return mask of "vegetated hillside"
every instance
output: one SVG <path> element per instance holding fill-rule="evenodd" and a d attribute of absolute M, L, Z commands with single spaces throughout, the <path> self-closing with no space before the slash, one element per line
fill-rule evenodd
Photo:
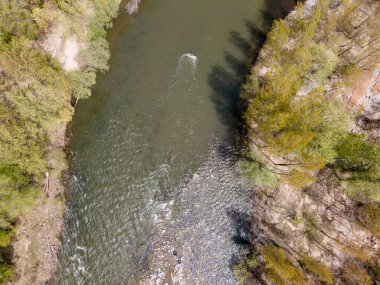
<path fill-rule="evenodd" d="M 380 235 L 380 76 L 380 1 L 334 0 L 308 0 L 304 4 L 300 3 L 286 19 L 275 21 L 257 61 L 242 90 L 242 96 L 246 109 L 244 116 L 247 131 L 246 138 L 249 150 L 242 162 L 242 167 L 250 181 L 258 186 L 254 199 L 254 220 L 252 224 L 253 243 L 251 251 L 245 260 L 234 266 L 235 277 L 242 283 L 286 284 L 373 284 L 380 281 L 379 239 Z"/>
<path fill-rule="evenodd" d="M 95 82 L 95 72 L 106 70 L 109 56 L 108 45 L 105 39 L 106 29 L 117 12 L 121 0 L 0 0 L 0 213 L 0 285 L 14 278 L 14 261 L 16 261 L 16 278 L 20 284 L 42 284 L 50 278 L 56 267 L 57 255 L 60 245 L 59 236 L 63 213 L 63 188 L 60 182 L 61 171 L 66 168 L 64 148 L 65 144 L 65 126 L 71 119 L 73 108 L 70 104 L 71 99 L 90 97 L 90 88 Z"/>

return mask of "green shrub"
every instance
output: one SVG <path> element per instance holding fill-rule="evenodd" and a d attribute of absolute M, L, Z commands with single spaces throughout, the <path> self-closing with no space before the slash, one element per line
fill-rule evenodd
<path fill-rule="evenodd" d="M 364 203 L 373 202 L 380 203 L 380 181 L 376 181 L 354 180 L 347 180 L 349 181 L 344 181 L 343 180 L 342 185 L 346 190 L 348 195 L 353 199 L 357 201 L 364 202 Z"/>
<path fill-rule="evenodd" d="M 351 261 L 347 261 L 344 265 L 342 269 L 341 277 L 344 282 L 345 285 L 370 285 L 371 283 L 371 279 L 366 270 L 357 264 Z"/>
<path fill-rule="evenodd" d="M 248 269 L 245 262 L 241 262 L 236 264 L 235 264 L 232 269 L 235 279 L 238 283 L 239 284 L 243 284 L 247 281 L 248 281 L 251 276 L 251 274 Z"/>
<path fill-rule="evenodd" d="M 270 246 L 265 247 L 264 252 L 265 266 L 269 273 L 268 276 L 272 281 L 277 282 L 274 284 L 285 284 L 304 285 L 308 284 L 304 276 L 300 270 L 289 261 L 287 254 L 283 249 L 273 245 L 268 245 Z"/>
<path fill-rule="evenodd" d="M 326 164 L 330 164 L 334 163 L 338 155 L 337 152 L 336 147 L 349 133 L 351 129 L 351 117 L 344 103 L 339 100 L 331 98 L 325 101 L 320 105 L 322 114 L 324 119 L 322 123 L 318 127 L 314 138 L 307 147 L 306 152 L 312 156 L 321 155 L 323 158 Z"/>
<path fill-rule="evenodd" d="M 357 259 L 364 263 L 370 262 L 371 258 L 371 249 L 365 246 L 359 246 L 356 244 L 352 242 L 348 242 L 346 246 L 343 248 L 343 252 L 347 253 L 348 255 Z"/>
<path fill-rule="evenodd" d="M 95 72 L 83 70 L 84 71 L 78 71 L 70 72 L 69 76 L 71 77 L 74 86 L 73 95 L 76 98 L 82 99 L 87 98 L 91 96 L 91 91 L 90 87 L 95 84 L 96 77 L 96 73 Z"/>
<path fill-rule="evenodd" d="M 245 83 L 243 84 L 241 92 L 241 96 L 243 100 L 249 100 L 249 98 L 257 95 L 260 89 L 259 85 L 259 81 L 257 77 L 255 76 L 248 76 Z"/>
<path fill-rule="evenodd" d="M 372 267 L 373 273 L 374 273 L 375 279 L 377 282 L 380 282 L 380 266 L 378 265 L 376 265 Z"/>
<path fill-rule="evenodd" d="M 336 67 L 338 63 L 338 56 L 336 52 L 328 48 L 322 43 L 318 43 L 311 46 L 311 50 L 313 61 L 312 71 L 311 72 L 310 79 L 317 82 L 321 84 L 325 84 L 328 77 L 332 74 Z"/>
<path fill-rule="evenodd" d="M 356 134 L 350 133 L 342 141 L 337 147 L 338 158 L 336 164 L 344 173 L 344 177 L 341 184 L 346 190 L 349 196 L 355 200 L 366 203 L 371 202 L 380 202 L 380 148 L 378 144 L 366 142 L 364 136 Z"/>
<path fill-rule="evenodd" d="M 380 209 L 379 205 L 373 204 L 367 204 L 357 208 L 357 214 L 356 216 L 359 222 L 371 232 L 371 233 L 380 238 Z"/>
<path fill-rule="evenodd" d="M 371 167 L 374 163 L 379 161 L 380 152 L 378 146 L 372 144 L 365 141 L 365 137 L 366 136 L 352 133 L 349 133 L 336 147 L 338 155 L 337 164 L 345 170 L 360 171 L 365 171 Z"/>
<path fill-rule="evenodd" d="M 12 38 L 23 37 L 30 39 L 35 39 L 38 33 L 37 26 L 34 21 L 28 8 L 28 1 L 22 0 L 13 1 L 7 0 L 2 0 L 0 3 L 0 44 L 6 44 L 10 42 Z"/>
<path fill-rule="evenodd" d="M 258 258 L 258 254 L 257 251 L 253 249 L 249 255 L 247 257 L 246 261 L 247 267 L 251 270 L 257 267 L 258 263 L 257 256 Z"/>
<path fill-rule="evenodd" d="M 306 267 L 308 270 L 316 275 L 320 281 L 325 282 L 328 284 L 332 284 L 334 283 L 333 278 L 333 274 L 329 268 L 325 265 L 321 263 L 317 260 L 314 258 L 310 256 L 304 255 L 301 261 L 302 265 Z"/>
<path fill-rule="evenodd" d="M 252 274 L 252 270 L 256 268 L 258 266 L 258 262 L 257 258 L 258 254 L 257 254 L 256 250 L 253 249 L 250 254 L 249 254 L 242 260 L 238 263 L 234 265 L 232 269 L 235 279 L 238 283 L 239 284 L 243 284 L 247 282 L 253 276 Z"/>
<path fill-rule="evenodd" d="M 283 181 L 284 181 L 290 185 L 295 187 L 300 188 L 304 187 L 315 181 L 315 177 L 309 173 L 307 172 L 301 171 L 294 169 L 288 174 L 289 175 L 284 176 Z"/>
<path fill-rule="evenodd" d="M 260 161 L 256 158 L 252 156 L 246 156 L 240 163 L 240 165 L 245 176 L 253 183 L 258 186 L 263 187 L 274 187 L 278 184 L 278 180 L 275 174 L 270 171 L 271 170 L 266 169 Z"/>
<path fill-rule="evenodd" d="M 14 278 L 13 269 L 13 265 L 6 263 L 4 263 L 0 258 L 0 285 L 5 285 L 6 283 L 6 281 L 11 280 Z"/>
<path fill-rule="evenodd" d="M 12 227 L 8 227 L 8 229 L 6 229 L 0 228 L 0 247 L 8 247 L 10 245 L 11 239 L 14 233 L 14 228 Z"/>

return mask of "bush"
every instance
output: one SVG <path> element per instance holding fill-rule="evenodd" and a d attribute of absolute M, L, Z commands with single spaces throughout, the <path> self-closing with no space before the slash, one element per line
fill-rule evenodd
<path fill-rule="evenodd" d="M 347 261 L 344 265 L 342 269 L 341 277 L 344 282 L 345 285 L 370 285 L 371 283 L 371 279 L 365 269 L 361 267 L 357 264 L 351 261 Z"/>
<path fill-rule="evenodd" d="M 252 276 L 247 267 L 245 262 L 242 262 L 235 264 L 232 269 L 235 279 L 238 283 L 239 284 L 243 284 L 251 278 L 251 276 Z"/>
<path fill-rule="evenodd" d="M 251 270 L 257 267 L 258 265 L 258 259 L 257 261 L 258 254 L 256 250 L 252 250 L 250 254 L 247 257 L 246 263 L 248 268 Z"/>
<path fill-rule="evenodd" d="M 0 285 L 5 285 L 6 283 L 6 281 L 11 280 L 14 278 L 13 269 L 13 265 L 6 263 L 3 262 L 0 257 Z"/>
<path fill-rule="evenodd" d="M 380 266 L 378 265 L 376 265 L 372 267 L 372 270 L 376 281 L 379 282 L 380 282 Z"/>
<path fill-rule="evenodd" d="M 380 209 L 379 205 L 373 204 L 368 204 L 360 207 L 358 207 L 356 215 L 359 222 L 365 227 L 373 234 L 379 238 L 380 238 Z"/>
<path fill-rule="evenodd" d="M 355 258 L 360 261 L 364 263 L 370 262 L 371 258 L 371 250 L 367 247 L 361 247 L 356 244 L 352 242 L 350 242 L 343 248 L 343 252 L 347 253 L 350 256 Z"/>
<path fill-rule="evenodd" d="M 273 245 L 268 245 L 270 246 L 265 247 L 264 252 L 265 266 L 268 271 L 268 277 L 277 284 L 285 284 L 304 285 L 308 284 L 304 276 L 300 270 L 290 262 L 285 251 L 281 248 L 277 247 Z"/>
<path fill-rule="evenodd" d="M 352 134 L 347 135 L 337 147 L 338 158 L 336 164 L 336 165 L 345 174 L 341 184 L 346 190 L 348 194 L 352 199 L 365 203 L 375 202 L 376 203 L 380 202 L 380 148 L 378 144 L 371 143 L 364 141 L 364 135 Z"/>
<path fill-rule="evenodd" d="M 290 185 L 296 187 L 301 188 L 306 186 L 313 182 L 314 182 L 315 178 L 314 176 L 306 172 L 301 171 L 294 169 L 288 174 L 290 175 L 285 176 L 283 180 Z"/>
<path fill-rule="evenodd" d="M 277 186 L 278 182 L 278 180 L 274 173 L 273 173 L 264 167 L 262 163 L 256 158 L 253 156 L 246 156 L 240 163 L 243 173 L 252 183 L 260 187 L 273 187 Z"/>
<path fill-rule="evenodd" d="M 322 43 L 318 43 L 313 45 L 311 49 L 312 59 L 313 57 L 313 63 L 311 72 L 310 79 L 317 82 L 321 84 L 325 84 L 328 77 L 333 73 L 336 68 L 338 61 L 338 56 L 336 52 L 328 48 Z"/>
<path fill-rule="evenodd" d="M 91 96 L 91 91 L 90 87 L 95 84 L 96 78 L 96 73 L 91 71 L 87 71 L 83 70 L 85 71 L 75 71 L 70 73 L 69 75 L 71 78 L 74 86 L 73 95 L 76 98 L 82 99 L 87 98 Z"/>
<path fill-rule="evenodd" d="M 347 180 L 349 181 L 344 181 L 342 182 L 342 186 L 346 189 L 347 193 L 352 199 L 365 203 L 371 202 L 380 203 L 380 182 L 378 181 L 353 180 Z"/>
<path fill-rule="evenodd" d="M 255 76 L 248 76 L 246 80 L 242 87 L 241 96 L 243 100 L 247 101 L 252 97 L 257 95 L 260 89 L 259 85 L 259 81 L 257 77 Z"/>
<path fill-rule="evenodd" d="M 9 246 L 11 241 L 11 237 L 13 236 L 14 232 L 14 228 L 12 227 L 7 227 L 6 229 L 2 228 L 0 228 L 0 247 L 7 247 Z"/>
<path fill-rule="evenodd" d="M 243 284 L 249 280 L 252 276 L 252 270 L 257 267 L 258 263 L 256 250 L 253 249 L 250 254 L 246 256 L 243 260 L 233 266 L 232 270 L 235 278 L 236 280 L 239 284 Z"/>
<path fill-rule="evenodd" d="M 35 39 L 37 35 L 38 30 L 36 25 L 32 18 L 30 11 L 28 8 L 28 2 L 24 0 L 10 1 L 5 1 L 1 0 L 0 3 L 0 42 L 2 45 L 10 42 L 12 38 L 23 37 L 30 39 Z"/>
<path fill-rule="evenodd" d="M 316 275 L 321 282 L 325 282 L 328 284 L 333 284 L 333 275 L 330 269 L 325 265 L 321 263 L 313 257 L 304 255 L 301 261 L 302 265 L 306 267 L 309 271 Z"/>
<path fill-rule="evenodd" d="M 309 155 L 314 156 L 321 155 L 326 164 L 330 164 L 334 163 L 338 155 L 337 153 L 336 146 L 350 133 L 351 127 L 351 117 L 344 103 L 339 100 L 331 98 L 321 104 L 321 111 L 324 119 L 322 123 L 319 125 L 314 138 L 308 146 L 306 151 Z"/>
<path fill-rule="evenodd" d="M 338 166 L 345 170 L 356 171 L 366 171 L 375 163 L 379 161 L 380 152 L 378 147 L 376 145 L 369 143 L 364 140 L 366 136 L 357 134 L 349 133 L 336 147 L 338 155 L 337 162 Z"/>

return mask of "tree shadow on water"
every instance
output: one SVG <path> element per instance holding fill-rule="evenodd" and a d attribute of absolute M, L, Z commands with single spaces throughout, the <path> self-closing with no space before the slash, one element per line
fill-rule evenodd
<path fill-rule="evenodd" d="M 246 254 L 250 251 L 251 247 L 251 242 L 253 234 L 251 225 L 252 217 L 246 213 L 239 211 L 235 209 L 227 209 L 227 216 L 231 219 L 235 232 L 232 238 L 233 242 L 240 248 L 240 254 L 235 254 L 231 256 L 229 260 L 229 264 L 231 268 L 241 260 L 241 253 Z"/>
<path fill-rule="evenodd" d="M 261 12 L 261 18 L 262 22 L 258 26 L 255 21 L 245 20 L 245 25 L 248 32 L 243 34 L 236 31 L 230 31 L 230 42 L 233 46 L 236 52 L 232 53 L 228 51 L 224 51 L 224 62 L 213 66 L 208 76 L 208 83 L 212 90 L 211 97 L 214 104 L 220 121 L 229 129 L 228 136 L 233 135 L 236 128 L 239 132 L 238 137 L 241 136 L 242 125 L 241 115 L 244 110 L 244 104 L 239 100 L 241 88 L 249 72 L 252 65 L 256 60 L 259 54 L 259 51 L 265 41 L 267 32 L 274 19 L 286 16 L 293 7 L 297 1 L 293 0 L 265 0 L 265 6 Z M 248 214 L 235 209 L 227 209 L 227 215 L 232 221 L 234 229 L 233 241 L 242 251 L 249 252 L 252 248 L 251 242 L 254 235 L 252 224 L 252 217 Z M 236 264 L 241 257 L 237 255 L 233 255 L 229 261 L 230 265 Z M 224 155 L 231 155 L 230 149 L 222 147 L 218 151 Z"/>
<path fill-rule="evenodd" d="M 251 67 L 258 57 L 259 51 L 265 41 L 267 32 L 274 19 L 286 16 L 293 7 L 296 2 L 295 0 L 266 0 L 263 8 L 261 12 L 261 22 L 258 24 L 250 20 L 244 20 L 246 29 L 248 33 L 243 34 L 236 31 L 231 31 L 229 40 L 234 48 L 234 53 L 224 50 L 224 62 L 213 66 L 208 76 L 208 83 L 212 90 L 211 95 L 211 99 L 215 106 L 217 112 L 218 118 L 222 124 L 226 126 L 228 130 L 227 137 L 234 139 L 242 135 L 241 134 L 243 123 L 241 119 L 241 115 L 244 111 L 244 103 L 239 100 L 241 88 L 249 72 Z"/>
<path fill-rule="evenodd" d="M 208 76 L 208 82 L 212 90 L 211 98 L 216 108 L 219 120 L 231 130 L 239 129 L 240 117 L 239 99 L 241 87 L 245 80 L 245 76 L 248 74 L 253 61 L 256 59 L 259 50 L 265 39 L 265 34 L 253 21 L 245 20 L 245 25 L 248 32 L 244 37 L 241 33 L 234 31 L 230 32 L 230 42 L 233 46 L 235 51 L 234 55 L 228 51 L 224 50 L 224 63 L 213 66 Z"/>
<path fill-rule="evenodd" d="M 296 3 L 300 1 L 302 2 L 305 0 L 266 0 L 264 8 L 261 12 L 263 20 L 263 26 L 265 30 L 269 30 L 270 26 L 274 20 L 279 18 L 283 18 L 288 15 L 291 10 L 292 10 Z"/>
<path fill-rule="evenodd" d="M 232 221 L 235 232 L 234 237 L 233 235 L 232 239 L 237 245 L 245 247 L 249 247 L 251 243 L 252 235 L 253 237 L 251 222 L 252 224 L 252 217 L 248 214 L 238 210 L 234 209 L 228 209 L 227 211 L 227 215 L 231 220 Z"/>

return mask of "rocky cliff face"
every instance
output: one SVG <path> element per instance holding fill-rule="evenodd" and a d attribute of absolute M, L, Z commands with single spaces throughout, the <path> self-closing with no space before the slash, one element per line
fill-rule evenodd
<path fill-rule="evenodd" d="M 281 181 L 277 187 L 259 187 L 254 196 L 254 218 L 252 226 L 254 252 L 260 253 L 255 266 L 251 266 L 246 262 L 248 269 L 255 276 L 248 283 L 261 284 L 378 284 L 380 280 L 379 232 L 380 214 L 378 201 L 367 203 L 352 197 L 344 190 L 339 178 L 342 174 L 337 172 L 332 165 L 328 165 L 312 174 L 317 178 L 314 182 L 303 188 L 291 186 L 287 183 Z M 380 39 L 378 35 L 380 20 L 380 1 L 334 1 L 329 2 L 326 21 L 341 21 L 329 36 L 338 47 L 339 64 L 336 70 L 348 66 L 354 67 L 348 72 L 333 72 L 323 86 L 325 94 L 342 100 L 352 115 L 352 133 L 362 133 L 367 140 L 378 144 L 380 136 Z M 298 169 L 299 165 L 292 165 L 292 156 L 285 157 L 272 152 L 261 140 L 256 137 L 255 126 L 249 126 L 247 132 L 249 150 L 259 157 L 265 168 L 279 175 L 288 175 L 292 169 Z M 269 51 L 265 45 L 251 73 L 258 78 L 261 85 L 274 67 L 268 63 Z M 298 95 L 303 96 L 312 89 L 320 87 L 321 83 L 306 80 Z M 304 14 L 320 1 L 307 0 L 305 4 L 306 8 Z M 294 21 L 295 17 L 291 13 L 285 21 Z M 321 34 L 326 30 L 319 30 L 316 35 Z M 288 46 L 295 40 L 290 39 Z"/>
<path fill-rule="evenodd" d="M 355 201 L 351 200 L 342 190 L 329 169 L 324 169 L 319 175 L 317 182 L 301 191 L 283 183 L 277 189 L 261 189 L 257 191 L 254 200 L 254 213 L 255 218 L 252 225 L 254 236 L 253 245 L 261 251 L 268 243 L 275 243 L 290 253 L 289 259 L 297 265 L 302 255 L 308 255 L 329 268 L 336 278 L 333 284 L 368 284 L 358 282 L 350 283 L 339 277 L 345 270 L 345 266 L 349 261 L 354 260 L 361 264 L 365 264 L 365 267 L 378 262 L 379 239 L 365 227 L 360 218 L 360 208 Z M 325 284 L 312 273 L 307 277 L 315 284 Z M 272 284 L 268 279 L 267 284 Z"/>

